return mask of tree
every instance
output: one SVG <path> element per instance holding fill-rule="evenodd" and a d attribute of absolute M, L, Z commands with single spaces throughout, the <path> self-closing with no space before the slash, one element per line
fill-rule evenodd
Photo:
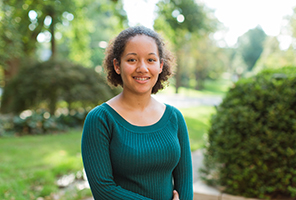
<path fill-rule="evenodd" d="M 187 49 L 188 44 L 192 42 L 191 38 L 199 39 L 200 38 L 215 30 L 217 26 L 217 21 L 210 15 L 208 10 L 201 4 L 197 4 L 194 0 L 183 0 L 185 1 L 175 0 L 168 1 L 166 0 L 162 0 L 157 4 L 158 10 L 158 17 L 155 21 L 154 25 L 154 29 L 160 32 L 170 41 L 173 48 L 177 56 L 177 67 L 175 71 L 175 81 L 176 93 L 178 93 L 178 90 L 181 85 L 182 76 L 183 70 L 186 66 L 186 58 L 183 59 L 179 57 L 184 54 L 184 49 Z"/>
<path fill-rule="evenodd" d="M 280 48 L 280 44 L 276 37 L 268 37 L 265 44 L 264 45 L 264 50 L 261 55 L 253 69 L 256 73 L 264 69 L 274 69 L 281 68 L 285 66 L 295 66 L 296 63 L 295 50 L 292 46 L 285 50 L 281 50 Z"/>
<path fill-rule="evenodd" d="M 250 71 L 252 70 L 258 59 L 263 51 L 263 47 L 266 36 L 265 32 L 264 32 L 260 26 L 258 26 L 255 28 L 250 30 L 240 37 L 238 39 L 238 48 L 246 65 L 247 65 L 247 70 Z"/>
<path fill-rule="evenodd" d="M 110 39 L 110 30 L 116 30 L 115 27 L 122 28 L 124 23 L 126 23 L 126 15 L 123 10 L 121 1 L 103 1 L 89 0 L 85 1 L 73 0 L 67 0 L 61 1 L 57 0 L 49 1 L 38 0 L 34 1 L 15 1 L 3 0 L 0 13 L 1 19 L 0 28 L 6 31 L 0 32 L 0 61 L 6 72 L 8 79 L 17 73 L 18 64 L 23 57 L 35 57 L 37 49 L 43 45 L 37 39 L 41 36 L 47 35 L 48 39 L 51 44 L 51 56 L 55 58 L 57 49 L 56 36 L 58 33 L 62 39 L 59 44 L 64 43 L 64 52 L 67 52 L 66 56 L 72 60 L 81 63 L 85 62 L 90 59 L 91 51 L 88 50 L 92 41 L 89 36 L 91 33 L 104 35 L 106 40 Z M 12 63 L 16 63 L 15 66 L 16 70 L 13 69 L 14 67 Z"/>
<path fill-rule="evenodd" d="M 121 1 L 116 1 L 116 3 L 107 3 L 111 0 L 105 0 L 106 4 L 102 4 L 102 0 L 93 2 L 90 6 L 89 11 L 87 17 L 92 20 L 93 30 L 89 33 L 90 37 L 89 49 L 91 50 L 91 54 L 90 59 L 93 66 L 103 65 L 102 64 L 105 55 L 104 51 L 108 41 L 115 37 L 119 32 L 128 27 L 128 22 L 126 13 L 123 9 L 123 5 Z"/>
<path fill-rule="evenodd" d="M 292 38 L 293 36 L 295 40 L 296 36 L 296 6 L 293 10 L 293 14 L 292 15 L 288 17 L 289 23 L 289 27 L 291 32 Z"/>
<path fill-rule="evenodd" d="M 52 59 L 68 58 L 76 63 L 80 63 L 88 67 L 101 64 L 91 62 L 91 58 L 97 58 L 92 53 L 90 47 L 93 41 L 91 33 L 102 36 L 102 40 L 109 40 L 112 35 L 110 32 L 114 31 L 116 27 L 122 27 L 126 20 L 126 16 L 123 11 L 121 1 L 103 1 L 88 0 L 84 1 L 74 0 L 67 0 L 61 1 L 57 0 L 49 1 L 38 0 L 34 1 L 14 1 L 4 0 L 0 2 L 1 6 L 0 17 L 0 26 L 1 30 L 6 30 L 0 32 L 0 65 L 4 70 L 4 93 L 5 87 L 14 76 L 16 76 L 23 63 L 28 63 L 27 58 L 40 59 L 40 54 L 43 54 L 46 45 L 50 44 L 51 54 Z M 40 42 L 41 36 L 47 36 L 46 42 Z M 101 48 L 98 54 L 102 55 L 103 52 Z M 2 100 L 1 105 L 5 108 L 5 104 Z M 94 22 L 105 22 L 99 24 Z M 58 54 L 57 49 L 61 51 Z M 12 96 L 10 98 L 18 98 Z M 6 102 L 13 101 L 12 99 Z"/>
<path fill-rule="evenodd" d="M 227 70 L 229 60 L 228 55 L 226 50 L 219 47 L 217 47 L 216 43 L 208 35 L 198 38 L 193 38 L 190 42 L 191 47 L 190 56 L 193 58 L 194 62 L 193 70 L 188 71 L 194 74 L 194 79 L 196 80 L 196 84 L 194 85 L 194 89 L 199 90 L 204 89 L 204 83 L 206 79 L 217 79 L 223 72 Z"/>
<path fill-rule="evenodd" d="M 56 24 L 61 22 L 62 14 L 64 12 L 73 12 L 75 7 L 72 1 L 69 0 L 61 1 L 56 0 L 52 1 L 46 1 L 40 0 L 34 1 L 15 1 L 3 0 L 2 11 L 3 18 L 1 21 L 1 27 L 4 31 L 0 33 L 1 46 L 0 59 L 5 72 L 5 81 L 7 81 L 17 73 L 22 57 L 33 57 L 35 53 L 38 44 L 37 37 L 43 31 L 47 30 L 51 33 L 52 55 L 55 56 L 55 41 L 54 36 Z M 4 50 L 8 47 L 8 51 Z"/>
<path fill-rule="evenodd" d="M 108 0 L 93 0 L 88 5 L 83 8 L 76 10 L 76 14 L 74 20 L 70 23 L 66 21 L 59 29 L 59 33 L 63 36 L 58 41 L 58 49 L 59 53 L 58 57 L 61 59 L 66 57 L 73 61 L 88 67 L 94 67 L 102 64 L 102 62 L 104 55 L 104 48 L 108 41 L 112 38 L 120 31 L 127 26 L 127 18 L 121 1 L 112 2 Z"/>
<path fill-rule="evenodd" d="M 267 68 L 272 69 L 281 68 L 287 66 L 295 66 L 296 64 L 296 59 L 295 55 L 296 51 L 295 45 L 296 37 L 296 6 L 292 15 L 285 18 L 288 20 L 288 25 L 282 28 L 281 33 L 284 35 L 292 37 L 292 44 L 286 49 L 281 49 L 280 47 L 280 43 L 278 39 L 278 37 L 270 37 L 272 36 L 267 37 L 267 38 L 264 43 L 264 49 L 261 55 L 254 68 L 255 72 L 258 72 L 262 70 Z"/>

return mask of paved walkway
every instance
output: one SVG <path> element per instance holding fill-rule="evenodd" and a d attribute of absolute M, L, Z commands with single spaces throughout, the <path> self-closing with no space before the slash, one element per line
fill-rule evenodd
<path fill-rule="evenodd" d="M 188 97 L 181 95 L 177 94 L 167 95 L 161 94 L 157 94 L 152 96 L 154 97 L 154 98 L 161 102 L 169 104 L 174 106 L 178 108 L 206 105 L 211 106 L 215 106 L 219 105 L 222 101 L 222 98 L 220 97 L 214 96 L 194 97 Z"/>
<path fill-rule="evenodd" d="M 208 195 L 217 195 L 217 197 L 220 193 L 218 190 L 205 184 L 200 178 L 199 175 L 199 170 L 203 165 L 203 155 L 202 150 L 199 150 L 192 152 L 192 156 L 193 174 L 193 179 L 194 183 L 193 188 L 194 188 L 194 192 L 197 193 Z"/>

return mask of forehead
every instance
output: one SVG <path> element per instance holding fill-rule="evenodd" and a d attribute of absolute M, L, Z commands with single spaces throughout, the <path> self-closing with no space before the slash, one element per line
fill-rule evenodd
<path fill-rule="evenodd" d="M 146 35 L 136 35 L 128 40 L 125 46 L 125 50 L 124 51 L 132 49 L 148 50 L 153 51 L 157 51 L 158 53 L 158 49 L 157 44 L 154 38 L 150 37 Z"/>

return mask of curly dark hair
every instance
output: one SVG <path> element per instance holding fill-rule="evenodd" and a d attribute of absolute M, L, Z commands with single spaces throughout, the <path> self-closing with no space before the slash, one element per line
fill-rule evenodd
<path fill-rule="evenodd" d="M 159 34 L 152 30 L 143 26 L 134 26 L 136 27 L 131 27 L 122 31 L 117 37 L 110 42 L 106 50 L 106 54 L 103 65 L 107 73 L 107 79 L 110 84 L 116 87 L 117 85 L 123 86 L 121 75 L 115 72 L 113 64 L 113 60 L 116 59 L 120 65 L 121 56 L 125 49 L 126 44 L 129 40 L 137 35 L 145 35 L 154 39 L 157 45 L 160 59 L 163 61 L 163 67 L 162 71 L 159 75 L 158 79 L 156 83 L 152 89 L 152 94 L 156 94 L 159 90 L 163 89 L 168 79 L 172 74 L 172 69 L 175 62 L 174 58 L 169 50 L 165 48 L 165 44 L 163 40 Z"/>

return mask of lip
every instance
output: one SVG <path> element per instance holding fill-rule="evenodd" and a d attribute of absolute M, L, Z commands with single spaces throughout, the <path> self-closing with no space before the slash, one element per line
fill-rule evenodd
<path fill-rule="evenodd" d="M 136 82 L 141 83 L 145 83 L 150 80 L 150 77 L 144 76 L 134 76 L 133 78 Z"/>

